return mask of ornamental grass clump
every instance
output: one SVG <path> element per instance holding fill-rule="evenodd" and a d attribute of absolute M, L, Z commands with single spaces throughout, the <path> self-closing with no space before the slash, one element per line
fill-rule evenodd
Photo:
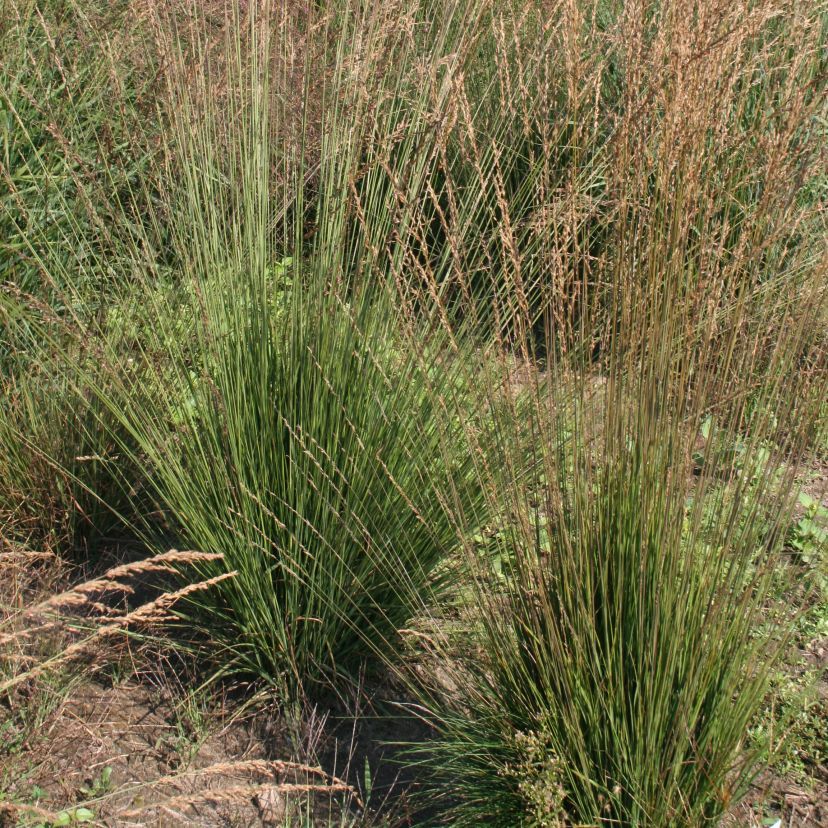
<path fill-rule="evenodd" d="M 816 309 L 825 307 L 824 285 L 770 351 L 760 347 L 764 326 L 758 317 L 755 338 L 736 341 L 752 323 L 740 314 L 722 339 L 694 349 L 677 335 L 689 322 L 686 305 L 671 295 L 653 316 L 631 308 L 621 337 L 598 366 L 557 361 L 522 389 L 521 422 L 505 400 L 491 408 L 497 462 L 487 463 L 479 478 L 488 498 L 484 546 L 469 546 L 460 622 L 437 611 L 422 640 L 428 642 L 413 683 L 426 718 L 436 729 L 435 740 L 410 755 L 426 769 L 429 809 L 442 798 L 444 825 L 714 825 L 743 796 L 762 763 L 767 745 L 747 738 L 749 725 L 761 707 L 776 660 L 789 642 L 791 613 L 779 591 L 785 564 L 784 544 L 797 493 L 797 468 L 826 427 L 819 410 L 826 379 L 826 351 L 813 335 Z M 504 361 L 502 387 L 514 387 L 513 360 Z M 720 373 L 698 382 L 700 367 L 713 364 Z M 632 356 L 625 345 L 637 339 L 645 349 Z M 806 355 L 812 369 L 791 370 Z"/>
<path fill-rule="evenodd" d="M 691 17 L 682 3 L 630 5 L 574 4 L 557 10 L 559 27 L 571 35 L 549 77 L 572 80 L 572 129 L 580 142 L 563 161 L 567 182 L 544 202 L 547 237 L 535 247 L 514 246 L 516 271 L 541 283 L 541 313 L 533 315 L 514 281 L 493 286 L 493 308 L 514 308 L 509 331 L 489 354 L 500 352 L 501 376 L 482 389 L 494 451 L 481 449 L 477 472 L 487 499 L 485 527 L 464 549 L 472 583 L 460 592 L 461 619 L 435 610 L 412 683 L 436 733 L 434 742 L 411 754 L 429 776 L 427 808 L 451 826 L 577 825 L 713 826 L 737 803 L 762 765 L 764 747 L 746 737 L 790 628 L 779 608 L 784 540 L 796 495 L 798 468 L 824 435 L 826 281 L 821 153 L 821 17 L 800 5 L 751 4 L 738 10 L 713 2 L 697 4 Z M 583 87 L 594 90 L 594 121 L 573 107 Z M 605 110 L 605 82 L 615 91 L 612 115 Z"/>
<path fill-rule="evenodd" d="M 71 284 L 76 305 L 53 333 L 35 307 L 21 299 L 15 310 L 50 342 L 39 357 L 78 391 L 77 400 L 91 392 L 97 417 L 126 465 L 139 468 L 147 507 L 131 523 L 150 545 L 188 547 L 223 558 L 198 568 L 200 577 L 215 580 L 223 568 L 237 574 L 177 605 L 177 612 L 212 641 L 218 673 L 238 671 L 270 681 L 288 698 L 336 677 L 356 675 L 366 660 L 392 649 L 399 628 L 419 612 L 439 577 L 440 564 L 457 542 L 456 509 L 479 499 L 458 411 L 465 391 L 458 379 L 461 345 L 442 330 L 423 324 L 396 290 L 412 251 L 405 229 L 416 222 L 422 188 L 448 86 L 436 77 L 419 87 L 390 67 L 440 59 L 449 72 L 464 18 L 415 10 L 345 7 L 337 15 L 265 5 L 183 15 L 159 10 L 149 30 L 167 82 L 160 114 L 166 135 L 154 171 L 160 199 L 131 234 L 125 233 L 112 268 L 110 307 L 86 313 L 95 298 L 85 278 L 95 272 L 84 260 L 47 259 L 55 284 Z M 100 369 L 74 364 L 62 338 L 93 342 Z M 115 222 L 145 196 L 146 183 L 106 219 Z M 424 46 L 408 25 L 417 13 L 428 30 Z M 305 90 L 304 108 L 287 96 Z"/>

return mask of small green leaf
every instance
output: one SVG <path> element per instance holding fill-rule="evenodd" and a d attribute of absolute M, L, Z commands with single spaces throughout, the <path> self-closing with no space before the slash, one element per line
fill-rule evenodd
<path fill-rule="evenodd" d="M 798 501 L 800 505 L 807 509 L 811 509 L 817 505 L 817 501 L 812 497 L 803 491 L 798 497 Z"/>

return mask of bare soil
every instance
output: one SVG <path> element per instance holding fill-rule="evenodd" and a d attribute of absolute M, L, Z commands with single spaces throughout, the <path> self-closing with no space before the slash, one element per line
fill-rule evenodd
<path fill-rule="evenodd" d="M 40 731 L 32 735 L 15 755 L 5 757 L 4 775 L 15 780 L 6 789 L 13 794 L 12 803 L 32 804 L 53 814 L 83 805 L 95 814 L 95 824 L 111 826 L 243 826 L 336 825 L 347 810 L 347 825 L 414 825 L 405 797 L 411 778 L 405 778 L 387 742 L 422 739 L 425 728 L 414 719 L 392 719 L 362 710 L 355 726 L 341 702 L 342 714 L 304 711 L 300 732 L 291 738 L 284 720 L 272 709 L 258 708 L 257 712 L 223 721 L 221 710 L 210 711 L 201 733 L 181 721 L 180 703 L 165 691 L 134 678 L 112 686 L 89 680 L 76 688 Z M 4 813 L 0 807 L 0 825 L 24 824 L 25 807 Z M 371 788 L 370 808 L 361 807 L 368 780 Z M 347 782 L 355 795 L 341 790 L 340 782 Z M 273 773 L 260 770 L 269 763 L 277 768 Z"/>

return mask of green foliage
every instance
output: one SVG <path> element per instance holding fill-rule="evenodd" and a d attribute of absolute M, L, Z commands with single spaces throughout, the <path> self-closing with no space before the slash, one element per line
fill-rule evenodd
<path fill-rule="evenodd" d="M 0 37 L 0 281 L 0 337 L 0 514 L 18 537 L 95 557 L 100 539 L 111 535 L 119 524 L 112 511 L 127 507 L 112 437 L 89 388 L 72 382 L 51 360 L 44 339 L 66 352 L 64 357 L 100 374 L 94 342 L 78 342 L 65 330 L 82 316 L 100 315 L 123 252 L 118 236 L 130 234 L 139 202 L 150 189 L 148 180 L 138 184 L 138 174 L 146 169 L 146 149 L 136 141 L 153 133 L 155 125 L 138 113 L 139 89 L 144 82 L 129 60 L 113 69 L 109 48 L 134 49 L 125 33 L 117 33 L 127 7 L 124 3 L 78 4 L 13 0 L 5 5 Z M 133 188 L 142 193 L 117 225 L 104 220 Z M 133 478 L 126 490 L 140 484 Z"/>
<path fill-rule="evenodd" d="M 417 607 L 417 596 L 454 537 L 450 523 L 441 516 L 440 493 L 448 475 L 462 480 L 463 471 L 440 451 L 440 415 L 424 391 L 425 379 L 395 353 L 393 340 L 373 327 L 381 312 L 373 303 L 354 320 L 341 308 L 326 303 L 311 315 L 294 318 L 287 329 L 224 342 L 220 369 L 232 360 L 234 371 L 212 376 L 211 388 L 196 387 L 194 409 L 184 413 L 183 439 L 178 450 L 165 447 L 152 476 L 175 533 L 187 547 L 224 552 L 226 565 L 239 575 L 200 600 L 209 611 L 211 635 L 225 639 L 244 665 L 274 679 L 290 669 L 292 681 L 355 667 L 365 653 L 364 633 L 370 635 L 372 647 L 384 647 Z M 141 442 L 149 459 L 160 450 L 148 439 Z M 240 364 L 249 365 L 249 377 L 238 372 Z"/>
<path fill-rule="evenodd" d="M 35 828 L 62 828 L 62 826 L 67 826 L 77 824 L 90 823 L 95 820 L 95 813 L 86 807 L 76 807 L 59 812 L 54 819 L 46 823 L 38 823 Z"/>
<path fill-rule="evenodd" d="M 0 283 L 49 301 L 54 308 L 62 309 L 68 294 L 81 287 L 94 292 L 101 301 L 112 270 L 103 266 L 104 259 L 116 257 L 115 235 L 128 228 L 106 225 L 100 215 L 135 187 L 140 171 L 146 172 L 146 151 L 137 146 L 134 140 L 153 131 L 136 107 L 144 83 L 130 62 L 122 62 L 114 72 L 109 50 L 135 48 L 127 39 L 116 34 L 123 23 L 128 3 L 83 4 L 13 0 L 6 4 L 0 37 L 0 168 L 4 184 L 0 197 Z M 84 286 L 55 281 L 62 268 L 70 268 L 81 262 L 89 282 Z M 59 260 L 62 267 L 44 266 L 43 258 Z"/>
<path fill-rule="evenodd" d="M 664 502 L 656 490 L 667 471 L 657 458 L 633 452 L 619 467 L 599 474 L 596 491 L 561 482 L 562 507 L 551 494 L 541 508 L 552 513 L 549 537 L 507 529 L 504 542 L 516 549 L 516 578 L 505 590 L 505 609 L 495 616 L 495 599 L 481 608 L 480 649 L 453 668 L 460 691 L 456 709 L 437 721 L 449 743 L 437 742 L 435 763 L 445 770 L 445 784 L 463 803 L 450 813 L 452 825 L 515 824 L 515 813 L 524 813 L 522 825 L 554 825 L 565 818 L 587 824 L 713 824 L 744 783 L 746 768 L 736 764 L 735 748 L 763 692 L 760 677 L 745 676 L 744 666 L 755 658 L 749 631 L 757 616 L 741 565 L 723 566 L 716 546 L 685 553 L 686 539 L 675 533 L 685 522 L 685 504 Z M 515 743 L 520 733 L 549 746 L 538 768 L 528 768 Z M 559 790 L 545 814 L 538 803 L 536 774 L 554 773 Z M 734 565 L 739 559 L 732 545 L 728 553 Z"/>
<path fill-rule="evenodd" d="M 117 424 L 87 390 L 85 394 L 65 377 L 47 367 L 35 372 L 23 373 L 5 382 L 0 389 L 0 446 L 0 512 L 7 521 L 9 536 L 35 545 L 44 544 L 84 560 L 95 560 L 102 539 L 124 533 L 120 509 L 127 513 L 135 496 L 128 496 L 123 483 L 124 463 L 117 450 Z M 130 487 L 139 488 L 140 480 L 133 474 Z"/>
<path fill-rule="evenodd" d="M 789 532 L 788 543 L 803 563 L 817 568 L 820 564 L 824 565 L 828 556 L 828 508 L 813 497 L 805 493 L 800 493 L 798 501 L 803 511 L 801 515 L 792 525 Z"/>
<path fill-rule="evenodd" d="M 787 665 L 787 669 L 774 676 L 764 709 L 749 730 L 749 739 L 753 742 L 772 743 L 773 750 L 770 756 L 770 765 L 775 773 L 795 778 L 798 783 L 807 785 L 812 780 L 818 777 L 819 769 L 828 758 L 824 736 L 824 722 L 826 711 L 826 704 L 819 691 L 820 669 L 802 669 L 801 665 Z"/>
<path fill-rule="evenodd" d="M 86 799 L 94 799 L 110 791 L 112 786 L 112 766 L 106 766 L 101 769 L 99 774 L 93 778 L 89 784 L 80 788 L 79 791 Z"/>

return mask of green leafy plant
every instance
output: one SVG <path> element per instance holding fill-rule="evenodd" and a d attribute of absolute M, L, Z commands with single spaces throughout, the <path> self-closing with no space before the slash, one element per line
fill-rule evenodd
<path fill-rule="evenodd" d="M 95 820 L 95 816 L 94 812 L 84 806 L 60 811 L 54 818 L 47 823 L 38 823 L 38 828 L 57 828 L 70 825 L 79 824 L 90 823 Z"/>
<path fill-rule="evenodd" d="M 807 565 L 817 565 L 825 559 L 828 551 L 828 509 L 816 499 L 805 493 L 801 493 L 797 499 L 804 512 L 792 525 L 789 534 L 788 543 L 796 552 L 799 559 Z"/>
<path fill-rule="evenodd" d="M 94 799 L 110 791 L 112 787 L 112 776 L 113 770 L 111 766 L 104 766 L 98 775 L 93 778 L 89 784 L 79 788 L 80 793 L 87 799 Z"/>

